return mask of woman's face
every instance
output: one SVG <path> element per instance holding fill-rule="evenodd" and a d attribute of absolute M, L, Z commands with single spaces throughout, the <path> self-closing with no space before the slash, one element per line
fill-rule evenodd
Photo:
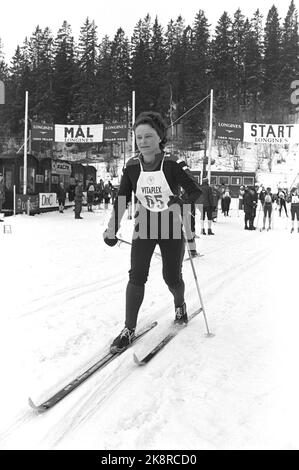
<path fill-rule="evenodd" d="M 156 130 L 152 128 L 149 124 L 139 124 L 135 130 L 135 136 L 138 149 L 143 155 L 154 155 L 160 153 L 160 149 L 159 144 L 161 140 Z"/>

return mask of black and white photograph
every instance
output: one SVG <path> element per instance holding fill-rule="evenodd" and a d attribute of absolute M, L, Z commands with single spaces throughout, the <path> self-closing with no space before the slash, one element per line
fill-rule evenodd
<path fill-rule="evenodd" d="M 253 450 L 299 450 L 299 380 L 298 376 L 299 340 L 298 274 L 299 260 L 299 6 L 298 0 L 245 0 L 130 1 L 45 2 L 31 0 L 3 2 L 0 14 L 0 366 L 0 450 L 98 450 L 98 464 L 134 467 L 146 464 L 199 464 L 201 451 Z"/>

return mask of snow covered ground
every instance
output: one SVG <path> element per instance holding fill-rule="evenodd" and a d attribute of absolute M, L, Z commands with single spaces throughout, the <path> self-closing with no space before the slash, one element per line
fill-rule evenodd
<path fill-rule="evenodd" d="M 94 213 L 83 212 L 84 220 L 75 220 L 71 208 L 63 214 L 55 212 L 29 217 L 25 215 L 7 217 L 0 227 L 1 292 L 0 339 L 1 390 L 0 411 L 0 449 L 95 449 L 99 450 L 190 449 L 299 449 L 299 389 L 298 368 L 299 346 L 298 270 L 299 262 L 299 234 L 290 234 L 290 221 L 275 211 L 274 230 L 269 232 L 243 231 L 243 215 L 233 209 L 229 218 L 220 217 L 214 227 L 215 237 L 201 237 L 197 242 L 199 250 L 205 256 L 194 260 L 210 329 L 216 336 L 207 339 L 203 316 L 197 317 L 154 359 L 145 367 L 137 368 L 132 359 L 133 350 L 141 357 L 168 331 L 174 316 L 171 296 L 162 279 L 160 258 L 153 258 L 144 302 L 139 317 L 139 326 L 156 319 L 160 324 L 141 341 L 104 369 L 94 375 L 51 410 L 36 416 L 27 404 L 28 395 L 38 404 L 98 358 L 124 325 L 124 298 L 129 266 L 129 246 L 123 245 L 110 248 L 103 243 L 102 234 L 110 213 L 102 208 Z M 190 312 L 199 305 L 190 261 L 184 261 L 187 306 Z M 131 221 L 124 220 L 121 234 L 129 240 Z M 12 233 L 3 233 L 3 224 L 11 225 Z M 257 224 L 261 228 L 261 214 Z"/>

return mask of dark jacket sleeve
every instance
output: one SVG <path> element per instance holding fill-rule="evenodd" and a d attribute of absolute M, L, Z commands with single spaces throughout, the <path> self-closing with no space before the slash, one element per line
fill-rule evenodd
<path fill-rule="evenodd" d="M 186 195 L 185 196 L 184 202 L 188 203 L 192 203 L 196 201 L 200 197 L 201 193 L 199 186 L 195 181 L 190 171 L 187 166 L 183 166 L 175 161 L 173 167 L 174 178 L 185 191 Z"/>

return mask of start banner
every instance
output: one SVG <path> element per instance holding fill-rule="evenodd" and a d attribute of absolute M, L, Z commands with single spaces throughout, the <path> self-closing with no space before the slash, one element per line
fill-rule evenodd
<path fill-rule="evenodd" d="M 244 142 L 253 143 L 280 144 L 294 144 L 299 143 L 299 124 L 268 124 L 248 123 L 244 123 Z"/>
<path fill-rule="evenodd" d="M 55 142 L 85 143 L 103 142 L 103 124 L 89 124 L 87 125 L 55 125 Z"/>

